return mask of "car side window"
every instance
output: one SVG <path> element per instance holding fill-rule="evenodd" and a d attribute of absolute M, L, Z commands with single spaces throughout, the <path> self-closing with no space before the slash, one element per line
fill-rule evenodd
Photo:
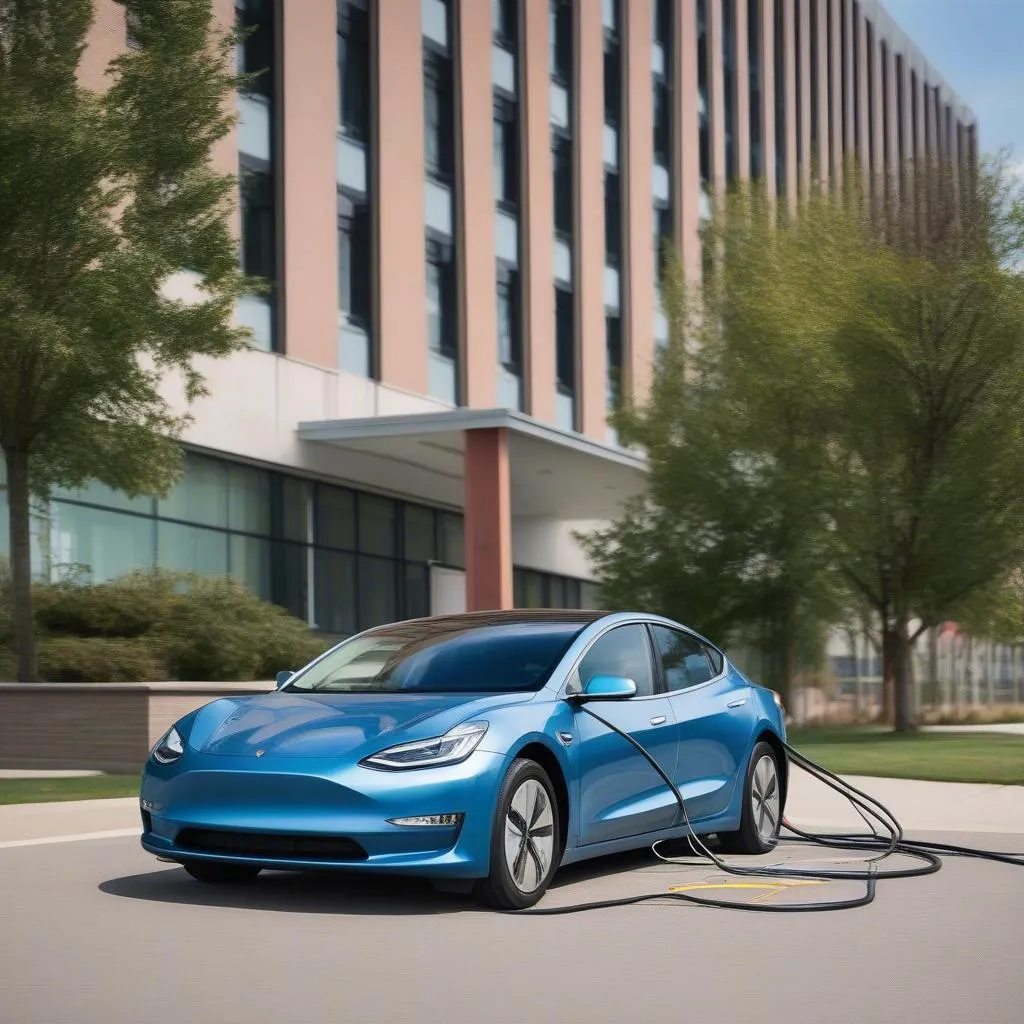
<path fill-rule="evenodd" d="M 631 679 L 637 686 L 637 696 L 649 696 L 655 692 L 655 680 L 650 647 L 645 629 L 640 623 L 615 627 L 604 634 L 594 643 L 581 660 L 578 673 L 581 686 L 585 688 L 590 679 L 598 675 L 611 675 Z"/>
<path fill-rule="evenodd" d="M 718 674 L 713 665 L 706 648 L 696 637 L 682 631 L 655 624 L 652 629 L 665 673 L 668 691 L 678 691 L 706 682 Z"/>

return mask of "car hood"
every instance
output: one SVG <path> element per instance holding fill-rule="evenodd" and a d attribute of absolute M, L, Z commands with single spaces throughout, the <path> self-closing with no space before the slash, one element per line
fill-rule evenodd
<path fill-rule="evenodd" d="M 275 692 L 267 695 L 214 701 L 198 714 L 189 738 L 190 746 L 209 754 L 251 756 L 311 757 L 363 756 L 389 745 L 441 734 L 467 718 L 512 703 L 519 703 L 533 698 L 533 694 L 499 694 L 482 696 L 478 694 L 303 694 L 291 692 Z"/>

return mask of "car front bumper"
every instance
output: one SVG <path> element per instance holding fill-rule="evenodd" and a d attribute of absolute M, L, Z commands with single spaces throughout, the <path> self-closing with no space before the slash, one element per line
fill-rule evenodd
<path fill-rule="evenodd" d="M 174 861 L 215 860 L 286 870 L 336 869 L 456 878 L 480 878 L 488 874 L 491 833 L 498 790 L 509 763 L 507 756 L 478 750 L 459 765 L 392 772 L 380 771 L 326 759 L 204 755 L 188 749 L 180 761 L 170 765 L 147 761 L 140 796 L 143 830 L 141 844 L 148 852 Z M 390 819 L 461 813 L 461 823 L 454 826 L 391 825 Z"/>

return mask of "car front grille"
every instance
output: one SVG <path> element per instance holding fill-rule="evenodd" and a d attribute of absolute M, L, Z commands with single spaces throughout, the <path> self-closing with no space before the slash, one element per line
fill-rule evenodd
<path fill-rule="evenodd" d="M 178 833 L 175 843 L 178 847 L 202 852 L 283 860 L 357 861 L 367 859 L 367 853 L 359 843 L 349 838 L 319 835 L 298 835 L 187 828 Z"/>

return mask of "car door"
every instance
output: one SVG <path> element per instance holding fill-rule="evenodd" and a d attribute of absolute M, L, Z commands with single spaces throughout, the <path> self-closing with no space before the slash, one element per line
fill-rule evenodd
<path fill-rule="evenodd" d="M 756 713 L 749 684 L 727 671 L 724 656 L 691 633 L 659 624 L 652 624 L 651 631 L 665 689 L 672 708 L 678 744 L 675 781 L 683 796 L 690 821 L 711 817 L 726 810 L 745 767 L 744 760 L 755 723 Z"/>
<path fill-rule="evenodd" d="M 626 740 L 577 707 L 574 718 L 579 739 L 580 840 L 585 845 L 635 836 L 671 826 L 677 821 L 678 806 L 671 791 L 646 759 Z M 628 734 L 649 751 L 670 778 L 676 770 L 676 732 L 669 698 L 659 692 L 654 654 L 646 627 L 638 623 L 616 626 L 596 639 L 579 663 L 573 683 L 584 687 L 594 675 L 612 675 L 632 679 L 638 688 L 635 697 L 619 701 L 596 701 L 587 707 Z"/>

